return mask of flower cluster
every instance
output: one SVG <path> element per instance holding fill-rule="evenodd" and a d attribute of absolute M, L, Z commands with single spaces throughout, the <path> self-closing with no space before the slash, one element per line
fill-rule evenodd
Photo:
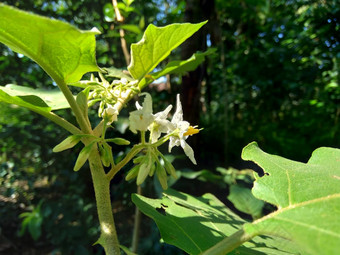
<path fill-rule="evenodd" d="M 98 112 L 99 117 L 103 117 L 109 124 L 116 120 L 120 110 L 123 104 L 129 100 L 132 96 L 139 92 L 136 86 L 137 81 L 133 81 L 123 78 L 109 82 L 99 73 L 101 78 L 101 82 L 99 79 L 92 76 L 90 81 L 86 84 L 89 91 L 88 96 L 88 102 L 89 106 L 93 105 L 98 102 L 100 102 Z"/>
<path fill-rule="evenodd" d="M 169 140 L 169 153 L 174 146 L 180 146 L 183 148 L 184 152 L 195 165 L 196 163 L 193 150 L 186 141 L 189 136 L 198 133 L 199 131 L 195 125 L 195 127 L 191 126 L 189 122 L 183 120 L 183 112 L 179 94 L 177 97 L 176 110 L 170 122 L 167 118 L 172 108 L 171 104 L 163 111 L 153 114 L 151 94 L 145 93 L 141 93 L 146 97 L 141 107 L 137 101 L 136 106 L 137 110 L 130 112 L 129 120 L 130 122 L 130 130 L 136 134 L 138 130 L 142 133 L 142 137 L 144 137 L 146 131 L 150 131 L 150 136 L 149 143 L 146 144 L 147 148 L 145 154 L 137 159 L 135 163 L 136 165 L 133 169 L 132 168 L 125 179 L 129 180 L 137 177 L 137 185 L 142 184 L 148 175 L 152 176 L 156 172 L 158 178 L 163 188 L 167 187 L 166 182 L 166 172 L 175 177 L 175 172 L 173 167 L 158 150 L 157 147 Z M 162 134 L 165 134 L 162 138 Z"/>

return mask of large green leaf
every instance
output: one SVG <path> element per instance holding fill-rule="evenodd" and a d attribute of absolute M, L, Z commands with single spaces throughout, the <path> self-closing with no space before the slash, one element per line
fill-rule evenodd
<path fill-rule="evenodd" d="M 60 90 L 50 90 L 36 89 L 10 84 L 4 87 L 0 85 L 0 101 L 3 101 L 7 103 L 14 104 L 28 108 L 33 110 L 34 108 L 46 111 L 56 110 L 60 109 L 69 108 L 69 105 L 66 99 Z"/>
<path fill-rule="evenodd" d="M 310 254 L 321 254 L 334 255 L 339 254 L 340 248 L 340 150 L 332 148 L 320 148 L 314 151 L 308 163 L 302 163 L 290 160 L 263 152 L 254 142 L 245 147 L 242 154 L 242 158 L 246 160 L 251 160 L 255 162 L 264 169 L 265 175 L 260 178 L 257 174 L 253 190 L 254 196 L 277 206 L 278 210 L 250 224 L 246 224 L 244 228 L 247 233 L 251 235 L 256 235 L 263 234 L 280 236 L 294 241 L 305 251 Z"/>
<path fill-rule="evenodd" d="M 173 24 L 163 27 L 157 27 L 151 24 L 147 28 L 144 34 L 142 39 L 137 43 L 131 45 L 131 62 L 128 68 L 133 78 L 139 80 L 143 79 L 145 75 L 152 71 L 158 64 L 170 54 L 172 50 L 176 48 L 203 26 L 207 22 L 200 22 L 202 23 L 194 24 L 187 23 L 179 24 Z"/>
<path fill-rule="evenodd" d="M 0 3 L 0 41 L 15 51 L 29 57 L 39 64 L 52 78 L 62 80 L 67 83 L 76 82 L 87 72 L 100 70 L 96 65 L 95 56 L 95 35 L 99 32 L 91 31 L 81 31 L 67 23 L 60 21 L 51 19 L 25 12 Z"/>
<path fill-rule="evenodd" d="M 231 211 L 215 197 L 210 194 L 206 194 L 198 198 L 193 197 L 187 194 L 171 190 L 167 190 L 162 199 L 151 199 L 135 194 L 132 195 L 132 200 L 142 212 L 153 219 L 157 225 L 165 242 L 176 246 L 182 249 L 189 254 L 199 254 L 227 236 L 231 235 L 241 228 L 245 221 Z M 294 248 L 289 241 L 281 238 L 257 237 L 251 242 L 245 243 L 230 253 L 231 254 L 249 255 L 266 254 L 281 255 L 286 254 L 298 254 L 293 252 Z"/>

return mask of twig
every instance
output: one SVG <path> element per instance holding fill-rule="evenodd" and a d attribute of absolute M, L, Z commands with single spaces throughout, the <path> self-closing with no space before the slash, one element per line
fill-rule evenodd
<path fill-rule="evenodd" d="M 130 61 L 130 55 L 128 50 L 127 45 L 125 38 L 125 33 L 123 29 L 121 27 L 119 30 L 121 42 L 121 45 L 126 63 L 126 65 L 129 65 Z M 112 2 L 115 12 L 116 16 L 116 20 L 120 23 L 122 23 L 124 22 L 124 18 L 121 14 L 118 7 L 117 0 L 112 0 Z"/>

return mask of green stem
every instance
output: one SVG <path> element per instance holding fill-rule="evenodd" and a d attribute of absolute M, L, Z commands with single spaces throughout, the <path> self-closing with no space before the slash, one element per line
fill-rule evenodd
<path fill-rule="evenodd" d="M 123 167 L 135 156 L 145 147 L 143 144 L 136 144 L 138 145 L 134 145 L 133 147 L 125 157 L 124 159 L 119 162 L 116 166 L 111 168 L 111 169 L 107 174 L 107 178 L 110 180 L 114 177 L 117 172 Z"/>
<path fill-rule="evenodd" d="M 135 206 L 135 215 L 133 233 L 132 242 L 132 246 L 131 248 L 132 252 L 137 253 L 138 246 L 139 240 L 139 236 L 141 221 L 141 213 L 137 206 Z M 142 189 L 140 185 L 138 186 L 137 187 L 137 193 L 138 195 L 142 195 Z"/>
<path fill-rule="evenodd" d="M 48 112 L 39 110 L 40 109 L 28 108 L 31 110 L 43 116 L 52 121 L 58 125 L 62 127 L 66 130 L 73 134 L 78 134 L 83 133 L 78 128 L 69 122 L 58 115 L 57 115 L 52 112 Z"/>
<path fill-rule="evenodd" d="M 76 117 L 78 123 L 82 131 L 85 133 L 91 134 L 92 132 L 91 126 L 89 124 L 89 120 L 85 118 L 85 116 L 82 112 L 75 99 L 72 93 L 65 82 L 63 80 L 56 78 L 58 77 L 53 77 L 53 78 L 64 95 L 68 102 L 72 110 Z"/>
<path fill-rule="evenodd" d="M 201 255 L 223 255 L 227 254 L 244 243 L 244 242 L 248 241 L 254 237 L 253 235 L 248 235 L 250 234 L 245 233 L 243 229 L 241 229 L 237 231 L 237 232 L 230 236 L 224 239 L 212 247 L 202 253 Z"/>
<path fill-rule="evenodd" d="M 100 225 L 101 233 L 98 243 L 104 247 L 105 253 L 107 255 L 120 255 L 119 243 L 115 227 L 110 197 L 110 181 L 107 177 L 103 168 L 98 150 L 94 149 L 91 153 L 89 160 L 90 167 L 94 188 L 96 200 L 98 216 Z"/>

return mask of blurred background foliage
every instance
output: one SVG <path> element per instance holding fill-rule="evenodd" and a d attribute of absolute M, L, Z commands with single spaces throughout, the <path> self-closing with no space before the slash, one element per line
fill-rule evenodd
<path fill-rule="evenodd" d="M 52 1 L 32 0 L 20 1 L 1 1 L 22 9 L 69 22 L 82 29 L 98 28 L 103 34 L 97 36 L 97 60 L 100 67 L 126 68 L 127 64 L 122 48 L 120 28 L 124 30 L 124 37 L 128 47 L 140 39 L 145 28 L 151 23 L 160 26 L 176 22 L 198 22 L 209 19 L 208 24 L 171 55 L 172 60 L 189 58 L 194 52 L 216 47 L 216 53 L 210 56 L 198 69 L 183 76 L 165 76 L 146 89 L 153 94 L 154 108 L 161 111 L 169 103 L 175 104 L 175 93 L 181 93 L 185 119 L 205 129 L 191 139 L 199 166 L 194 167 L 179 154 L 174 165 L 183 172 L 182 177 L 173 184 L 174 188 L 196 195 L 211 192 L 248 219 L 259 217 L 263 211 L 271 210 L 270 206 L 261 204 L 248 194 L 252 179 L 246 169 L 244 174 L 234 169 L 250 168 L 249 163 L 240 161 L 241 149 L 250 142 L 256 140 L 266 151 L 296 160 L 307 161 L 314 149 L 321 146 L 338 147 L 340 142 L 339 129 L 340 105 L 339 66 L 340 7 L 337 0 L 228 0 L 172 0 L 118 1 L 120 10 L 125 19 L 121 22 L 117 22 L 111 1 L 99 0 L 64 0 Z M 0 254 L 102 254 L 100 247 L 91 245 L 96 241 L 99 232 L 90 174 L 86 167 L 76 174 L 72 170 L 77 154 L 81 148 L 57 154 L 52 154 L 52 148 L 68 135 L 63 130 L 41 117 L 24 109 L 0 103 Z M 13 83 L 36 88 L 55 88 L 52 81 L 34 62 L 0 44 L 0 85 Z M 119 236 L 123 245 L 130 246 L 132 233 L 134 208 L 130 200 L 130 194 L 136 190 L 135 184 L 123 181 L 126 169 L 112 182 L 112 196 Z M 178 250 L 159 242 L 159 235 L 154 224 L 143 217 L 139 254 L 181 254 Z M 131 140 L 138 141 L 126 127 L 127 108 L 123 113 L 116 129 L 110 131 L 112 136 L 125 134 Z M 153 188 L 150 180 L 143 190 L 147 196 L 160 196 L 160 187 Z M 241 199 L 248 199 L 257 211 L 242 208 Z M 73 122 L 73 117 L 68 110 L 58 111 L 65 118 Z M 122 147 L 113 147 L 119 157 L 126 152 Z M 98 121 L 95 109 L 90 113 L 94 123 Z"/>

